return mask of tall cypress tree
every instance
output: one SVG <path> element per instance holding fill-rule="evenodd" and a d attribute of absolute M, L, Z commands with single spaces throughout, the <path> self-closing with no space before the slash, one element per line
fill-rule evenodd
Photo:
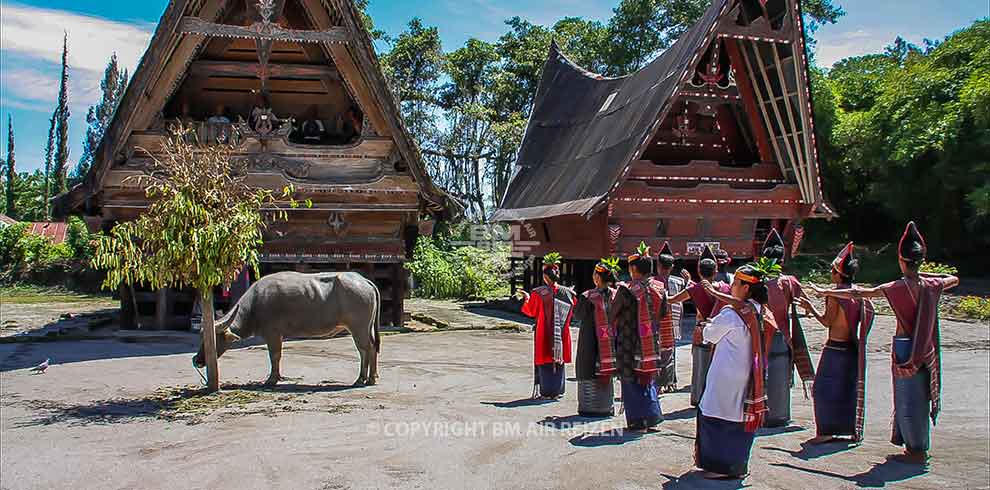
<path fill-rule="evenodd" d="M 88 172 L 104 134 L 108 127 L 126 86 L 128 74 L 119 68 L 116 53 L 114 53 L 108 63 L 101 85 L 102 97 L 99 103 L 89 108 L 86 119 L 89 126 L 83 144 L 83 152 L 75 173 L 75 178 L 80 178 Z"/>
<path fill-rule="evenodd" d="M 16 217 L 15 200 L 15 182 L 17 178 L 15 167 L 14 140 L 14 135 L 12 123 L 12 116 L 8 113 L 8 138 L 7 147 L 6 170 L 6 214 L 12 217 Z"/>
<path fill-rule="evenodd" d="M 51 215 L 50 210 L 50 205 L 49 201 L 52 196 L 53 181 L 51 176 L 53 159 L 55 134 L 57 115 L 57 109 L 50 119 L 50 124 L 47 141 L 45 149 L 45 164 L 43 188 L 43 196 L 44 200 L 43 207 L 45 220 L 49 219 Z"/>
<path fill-rule="evenodd" d="M 70 114 L 68 102 L 68 85 L 69 79 L 67 55 L 67 32 L 63 40 L 61 81 L 56 112 L 56 130 L 55 159 L 52 177 L 52 181 L 54 185 L 53 193 L 60 193 L 66 190 L 66 166 L 69 156 L 68 129 Z"/>

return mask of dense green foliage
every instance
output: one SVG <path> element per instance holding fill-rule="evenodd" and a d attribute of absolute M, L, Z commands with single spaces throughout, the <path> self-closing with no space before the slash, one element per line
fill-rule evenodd
<path fill-rule="evenodd" d="M 60 244 L 53 243 L 50 239 L 28 232 L 28 223 L 20 223 L 0 228 L 0 278 L 5 280 L 13 274 L 22 274 L 58 265 L 67 268 L 86 265 L 91 256 L 96 235 L 90 234 L 81 219 L 73 217 L 69 219 L 66 241 Z"/>
<path fill-rule="evenodd" d="M 990 20 L 981 20 L 937 43 L 928 42 L 923 49 L 899 39 L 883 53 L 845 59 L 835 64 L 827 74 L 815 78 L 818 131 L 832 137 L 822 138 L 826 193 L 841 214 L 836 224 L 858 242 L 889 241 L 910 220 L 916 220 L 927 237 L 931 257 L 946 258 L 972 256 L 987 262 L 986 250 L 990 247 L 990 66 Z"/>
<path fill-rule="evenodd" d="M 82 155 L 75 172 L 74 178 L 79 179 L 88 172 L 104 134 L 108 127 L 127 86 L 128 77 L 127 70 L 119 67 L 115 52 L 109 61 L 100 85 L 102 95 L 99 103 L 90 107 L 86 116 L 88 126 L 83 143 Z"/>
<path fill-rule="evenodd" d="M 262 231 L 266 224 L 262 206 L 278 204 L 271 190 L 252 189 L 244 183 L 246 173 L 242 163 L 235 163 L 229 158 L 232 147 L 225 145 L 198 145 L 186 141 L 189 130 L 175 128 L 162 147 L 162 157 L 155 157 L 154 168 L 150 175 L 141 177 L 141 183 L 152 203 L 149 209 L 134 221 L 117 223 L 108 235 L 100 236 L 93 259 L 94 266 L 108 271 L 104 286 L 111 290 L 122 284 L 146 284 L 154 289 L 189 286 L 203 293 L 221 284 L 228 285 L 244 267 L 258 270 L 258 248 L 262 242 Z M 284 209 L 273 214 L 280 219 L 287 219 Z M 280 198 L 289 198 L 292 189 L 286 188 Z"/>
<path fill-rule="evenodd" d="M 70 115 L 69 91 L 68 40 L 67 32 L 63 40 L 62 61 L 59 93 L 54 116 L 56 123 L 55 129 L 54 160 L 50 175 L 52 196 L 67 190 L 67 165 L 70 152 L 68 138 Z"/>
<path fill-rule="evenodd" d="M 436 240 L 422 235 L 418 240 L 414 252 L 414 259 L 406 264 L 406 268 L 411 272 L 416 285 L 416 294 L 424 297 L 435 298 L 481 299 L 508 294 L 508 284 L 505 278 L 509 268 L 507 249 L 488 250 L 469 246 L 452 248 L 444 247 L 441 240 Z"/>

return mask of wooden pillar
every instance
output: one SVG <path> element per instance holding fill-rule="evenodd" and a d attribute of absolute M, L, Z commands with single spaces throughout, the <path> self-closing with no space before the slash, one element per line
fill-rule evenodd
<path fill-rule="evenodd" d="M 397 263 L 392 266 L 392 299 L 393 303 L 392 310 L 392 327 L 400 327 L 403 325 L 404 285 L 404 269 L 401 263 Z"/>

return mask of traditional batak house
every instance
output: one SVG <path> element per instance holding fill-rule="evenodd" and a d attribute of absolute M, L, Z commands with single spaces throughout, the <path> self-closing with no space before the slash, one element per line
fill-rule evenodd
<path fill-rule="evenodd" d="M 513 245 L 515 254 L 524 256 L 523 286 L 539 284 L 538 257 L 553 249 L 567 258 L 562 270 L 564 278 L 581 289 L 589 286 L 591 271 L 599 257 L 627 253 L 643 240 L 657 252 L 664 241 L 670 242 L 677 256 L 696 256 L 705 242 L 725 250 L 734 258 L 751 257 L 772 226 L 779 229 L 791 244 L 802 219 L 833 216 L 822 193 L 800 7 L 798 0 L 715 0 L 698 22 L 652 63 L 626 77 L 608 78 L 585 71 L 567 59 L 554 43 L 546 62 L 512 180 L 493 219 L 514 224 Z"/>
<path fill-rule="evenodd" d="M 281 270 L 357 270 L 373 278 L 383 291 L 383 324 L 401 324 L 407 277 L 403 264 L 410 256 L 421 225 L 457 212 L 457 204 L 433 184 L 424 167 L 419 151 L 400 119 L 397 106 L 385 82 L 361 16 L 351 0 L 171 0 L 99 148 L 85 181 L 57 199 L 58 213 L 83 215 L 92 229 L 108 230 L 116 222 L 133 219 L 148 207 L 144 192 L 130 176 L 143 174 L 175 121 L 194 127 L 200 141 L 222 140 L 235 144 L 234 158 L 247 162 L 249 185 L 279 190 L 291 183 L 299 200 L 312 199 L 313 207 L 290 210 L 288 222 L 274 222 L 267 232 L 262 250 L 263 274 Z M 121 291 L 126 319 L 148 326 L 169 327 L 188 325 L 193 297 L 174 291 L 144 291 L 138 286 Z"/>

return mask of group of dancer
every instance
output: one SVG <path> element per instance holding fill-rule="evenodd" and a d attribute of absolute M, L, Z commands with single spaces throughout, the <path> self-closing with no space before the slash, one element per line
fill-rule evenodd
<path fill-rule="evenodd" d="M 853 286 L 859 267 L 852 242 L 844 246 L 831 264 L 831 290 L 810 285 L 810 289 L 826 299 L 820 312 L 795 277 L 781 273 L 786 249 L 778 232 L 772 229 L 757 260 L 737 268 L 730 279 L 724 268 L 730 261 L 726 253 L 705 247 L 697 265 L 697 282 L 683 269 L 679 278 L 672 275 L 675 259 L 667 243 L 661 248 L 656 272 L 649 248 L 643 243 L 626 258 L 630 280 L 619 282 L 619 258 L 601 259 L 592 276 L 595 287 L 579 295 L 559 283 L 561 255 L 553 252 L 544 257 L 543 285 L 523 294 L 522 312 L 536 319 L 534 355 L 534 397 L 557 400 L 565 391 L 565 364 L 572 362 L 570 328 L 572 320 L 579 324 L 576 370 L 579 416 L 605 417 L 614 415 L 613 377 L 618 379 L 627 430 L 651 432 L 664 420 L 660 392 L 676 390 L 675 350 L 682 303 L 691 300 L 698 315 L 692 337 L 691 405 L 697 407 L 695 463 L 710 478 L 741 478 L 748 474 L 748 460 L 757 428 L 786 426 L 791 420 L 791 390 L 795 368 L 803 384 L 811 383 L 817 434 L 809 443 L 817 444 L 840 440 L 861 443 L 865 418 L 866 344 L 875 314 L 871 298 L 885 297 L 897 319 L 892 348 L 894 407 L 892 443 L 906 448 L 893 458 L 912 464 L 926 464 L 930 445 L 929 417 L 934 424 L 940 411 L 940 349 L 938 308 L 941 292 L 959 284 L 956 276 L 919 272 L 928 251 L 923 237 L 911 221 L 898 244 L 898 260 L 903 278 L 870 289 Z M 828 329 L 828 338 L 815 371 L 796 308 L 801 307 Z"/>

